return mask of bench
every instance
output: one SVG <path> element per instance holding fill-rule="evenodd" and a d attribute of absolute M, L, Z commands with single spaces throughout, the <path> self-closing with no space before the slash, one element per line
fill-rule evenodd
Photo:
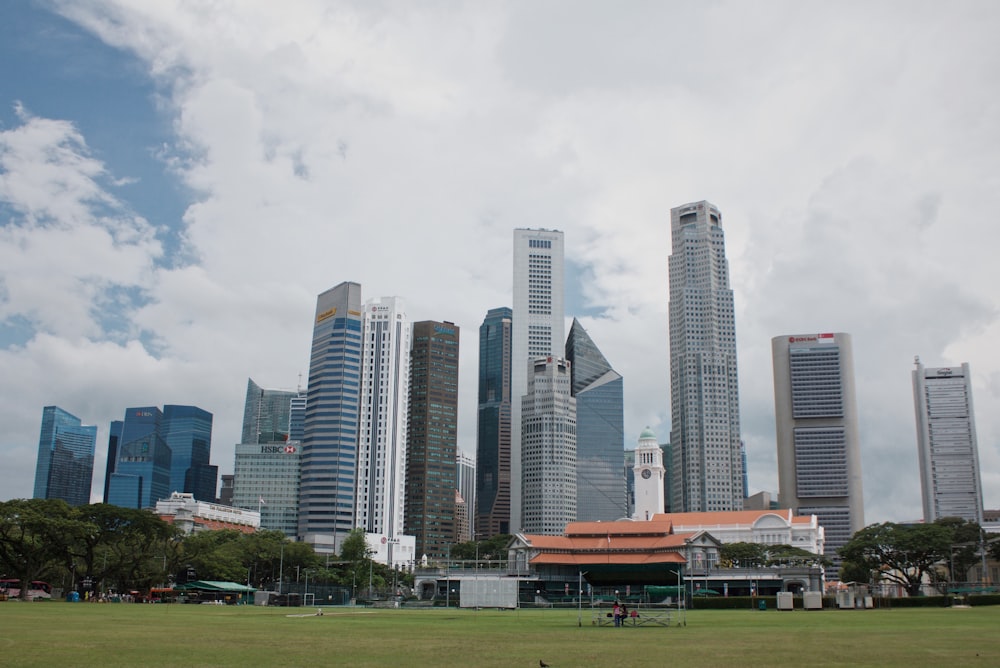
<path fill-rule="evenodd" d="M 671 620 L 671 611 L 667 610 L 645 610 L 640 612 L 635 616 L 628 616 L 622 620 L 622 626 L 658 626 L 669 627 Z M 598 626 L 614 626 L 614 619 L 611 613 L 603 612 L 594 612 L 592 624 Z"/>

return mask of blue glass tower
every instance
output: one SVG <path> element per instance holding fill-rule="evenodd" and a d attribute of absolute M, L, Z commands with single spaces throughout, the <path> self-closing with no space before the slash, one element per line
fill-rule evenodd
<path fill-rule="evenodd" d="M 163 413 L 157 406 L 128 408 L 117 440 L 117 454 L 114 471 L 108 486 L 107 503 L 129 508 L 153 508 L 157 501 L 168 496 L 170 492 L 171 450 L 161 435 Z"/>
<path fill-rule="evenodd" d="M 195 499 L 208 502 L 216 501 L 217 483 L 217 467 L 210 465 L 212 421 L 214 415 L 196 406 L 164 405 L 163 412 L 162 435 L 171 452 L 171 458 L 169 492 L 183 492 L 193 494 Z"/>
<path fill-rule="evenodd" d="M 362 347 L 362 318 L 361 287 L 358 283 L 344 282 L 319 295 L 315 314 L 302 451 L 299 509 L 299 537 L 306 542 L 336 550 L 338 534 L 344 536 L 354 527 L 355 489 Z"/>
<path fill-rule="evenodd" d="M 474 531 L 480 539 L 510 532 L 511 436 L 511 363 L 512 309 L 507 307 L 490 309 L 479 329 L 479 377 L 477 437 L 476 502 Z"/>
<path fill-rule="evenodd" d="M 96 441 L 96 426 L 84 426 L 77 417 L 55 406 L 46 406 L 43 410 L 34 488 L 34 499 L 61 499 L 74 506 L 89 504 L 93 472 L 93 464 Z"/>
<path fill-rule="evenodd" d="M 624 458 L 623 377 L 614 370 L 575 317 L 566 344 L 566 357 L 571 362 L 572 394 L 576 399 L 577 445 L 577 521 L 608 521 L 628 517 L 629 505 L 623 468 Z"/>

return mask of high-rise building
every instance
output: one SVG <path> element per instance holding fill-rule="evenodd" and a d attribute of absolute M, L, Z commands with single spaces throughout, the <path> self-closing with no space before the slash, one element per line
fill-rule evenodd
<path fill-rule="evenodd" d="M 360 284 L 344 282 L 319 295 L 315 314 L 302 448 L 298 535 L 300 539 L 315 546 L 322 551 L 337 551 L 337 535 L 343 539 L 354 527 L 355 497 L 363 321 Z"/>
<path fill-rule="evenodd" d="M 299 424 L 303 423 L 305 397 L 294 391 L 262 388 L 249 378 L 243 420 L 242 442 L 236 446 L 231 506 L 260 512 L 260 528 L 279 531 L 291 538 L 297 537 L 298 513 L 298 500 L 301 472 L 301 441 L 290 440 L 294 407 L 303 407 L 295 413 Z M 301 438 L 301 426 L 298 431 Z"/>
<path fill-rule="evenodd" d="M 523 504 L 521 487 L 523 479 L 522 462 L 523 453 L 521 407 L 523 398 L 527 391 L 535 360 L 549 356 L 564 358 L 564 234 L 560 231 L 523 229 L 514 229 L 511 388 L 511 510 L 510 532 L 518 531 L 525 526 L 521 515 Z"/>
<path fill-rule="evenodd" d="M 110 486 L 113 474 L 116 469 L 118 454 L 118 449 L 124 425 L 123 421 L 111 421 L 109 431 L 109 437 L 107 453 L 103 496 L 103 502 L 106 504 L 110 503 L 109 496 Z"/>
<path fill-rule="evenodd" d="M 635 494 L 633 519 L 641 521 L 653 520 L 653 516 L 665 512 L 665 478 L 666 470 L 663 464 L 663 451 L 658 443 L 654 432 L 648 427 L 640 434 L 637 448 L 634 452 L 634 480 Z"/>
<path fill-rule="evenodd" d="M 96 426 L 84 426 L 79 418 L 56 406 L 45 406 L 43 410 L 34 484 L 34 499 L 61 499 L 73 506 L 89 504 L 93 474 L 93 465 L 96 443 Z"/>
<path fill-rule="evenodd" d="M 481 539 L 510 532 L 511 448 L 511 350 L 512 311 L 509 307 L 490 309 L 479 330 L 479 358 L 475 517 L 475 530 Z"/>
<path fill-rule="evenodd" d="M 838 570 L 841 563 L 836 551 L 848 542 L 853 534 L 864 527 L 862 472 L 851 337 L 843 332 L 778 336 L 772 339 L 779 490 L 779 505 L 798 515 L 816 515 L 825 532 L 826 554 Z"/>
<path fill-rule="evenodd" d="M 141 509 L 155 507 L 156 502 L 169 496 L 172 452 L 163 436 L 163 412 L 156 406 L 126 408 L 125 417 L 118 430 L 116 423 L 112 423 L 112 434 L 118 432 L 115 466 L 108 486 L 107 503 L 123 507 Z M 109 450 L 112 443 L 109 439 Z"/>
<path fill-rule="evenodd" d="M 289 440 L 291 400 L 299 396 L 298 392 L 294 391 L 262 388 L 249 378 L 243 419 L 241 444 L 273 443 Z"/>
<path fill-rule="evenodd" d="M 290 538 L 297 537 L 298 513 L 298 500 L 301 472 L 301 447 L 299 442 L 282 440 L 268 443 L 244 443 L 235 445 L 234 475 L 231 506 L 238 508 L 259 512 L 260 528 L 268 530 L 280 531 Z"/>
<path fill-rule="evenodd" d="M 199 501 L 215 502 L 217 494 L 218 467 L 210 464 L 213 415 L 209 412 L 195 406 L 165 405 L 163 409 L 162 436 L 171 451 L 170 492 L 190 493 Z"/>
<path fill-rule="evenodd" d="M 415 554 L 432 558 L 446 558 L 457 536 L 455 494 L 457 486 L 456 468 L 460 329 L 452 322 L 420 321 L 413 324 L 409 384 L 409 407 L 406 452 L 405 534 L 415 536 Z"/>
<path fill-rule="evenodd" d="M 981 525 L 983 521 L 982 491 L 969 364 L 964 362 L 961 366 L 926 368 L 916 358 L 916 369 L 912 371 L 924 521 L 928 523 L 944 517 L 958 517 Z"/>
<path fill-rule="evenodd" d="M 477 475 L 475 459 L 459 450 L 456 459 L 456 477 L 457 487 L 463 506 L 462 513 L 456 512 L 456 542 L 465 542 L 474 540 L 478 537 L 482 540 L 485 536 L 479 535 L 474 525 L 473 510 L 476 506 L 476 483 Z"/>
<path fill-rule="evenodd" d="M 364 306 L 363 342 L 355 516 L 356 525 L 369 533 L 385 536 L 390 541 L 404 533 L 405 474 L 407 443 L 407 410 L 409 405 L 411 328 L 401 300 L 395 296 L 367 300 Z"/>
<path fill-rule="evenodd" d="M 549 356 L 536 360 L 529 378 L 527 394 L 523 397 L 522 420 L 523 448 L 524 452 L 522 472 L 523 505 L 522 514 L 525 533 L 562 535 L 567 523 L 576 521 L 577 480 L 576 473 L 576 400 L 572 397 L 570 362 Z"/>
<path fill-rule="evenodd" d="M 576 398 L 576 466 L 577 486 L 576 521 L 611 521 L 629 517 L 625 478 L 621 473 L 624 460 L 624 405 L 622 376 L 615 371 L 576 318 L 574 317 L 566 344 L 566 359 L 570 362 L 572 395 Z"/>
<path fill-rule="evenodd" d="M 670 506 L 673 512 L 731 511 L 741 509 L 744 495 L 742 462 L 740 448 L 740 422 L 733 292 L 730 286 L 721 213 L 710 202 L 702 201 L 671 209 L 672 254 L 669 258 L 670 303 L 669 310 L 671 395 L 672 497 Z"/>

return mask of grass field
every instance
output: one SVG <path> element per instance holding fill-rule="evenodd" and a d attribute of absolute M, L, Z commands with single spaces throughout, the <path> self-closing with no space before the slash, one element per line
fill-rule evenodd
<path fill-rule="evenodd" d="M 760 666 L 789 665 L 830 666 L 1000 666 L 1000 606 L 975 608 L 784 611 L 725 610 L 687 611 L 686 626 L 622 628 L 592 626 L 589 611 L 584 609 L 580 626 L 576 610 L 387 610 L 326 608 L 323 616 L 292 616 L 315 613 L 315 608 L 266 608 L 243 606 L 36 603 L 0 602 L 0 666 L 474 666 L 535 667 L 541 659 L 555 668 L 574 666 Z"/>

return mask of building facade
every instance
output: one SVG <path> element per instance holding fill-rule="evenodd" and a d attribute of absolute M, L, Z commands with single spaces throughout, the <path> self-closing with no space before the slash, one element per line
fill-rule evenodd
<path fill-rule="evenodd" d="M 740 449 L 740 423 L 734 307 L 720 211 L 710 203 L 702 201 L 671 209 L 672 254 L 669 259 L 670 300 L 669 305 L 671 406 L 672 426 L 670 437 L 672 452 L 671 509 L 689 512 L 740 510 L 744 496 L 742 459 Z"/>
<path fill-rule="evenodd" d="M 798 515 L 816 515 L 825 530 L 827 552 L 837 571 L 840 561 L 837 552 L 864 524 L 861 459 L 851 337 L 844 333 L 780 335 L 772 339 L 779 490 L 779 505 Z"/>
<path fill-rule="evenodd" d="M 170 479 L 172 459 L 171 449 L 162 435 L 163 412 L 156 406 L 126 408 L 124 420 L 119 423 L 112 423 L 111 431 L 117 435 L 115 464 L 110 480 L 106 502 L 123 507 L 140 509 L 155 507 L 156 502 L 170 495 Z"/>
<path fill-rule="evenodd" d="M 96 446 L 96 426 L 85 426 L 79 418 L 56 406 L 43 407 L 34 485 L 34 499 L 61 499 L 72 506 L 89 504 L 93 475 L 93 465 Z"/>
<path fill-rule="evenodd" d="M 290 440 L 289 432 L 291 419 L 291 400 L 299 396 L 299 392 L 286 390 L 266 389 L 255 383 L 252 379 L 248 379 L 242 430 L 241 443 L 248 444 L 272 443 Z"/>
<path fill-rule="evenodd" d="M 512 309 L 505 307 L 490 309 L 479 329 L 479 354 L 477 436 L 475 513 L 474 528 L 481 539 L 510 532 L 511 454 L 511 405 Z"/>
<path fill-rule="evenodd" d="M 629 507 L 622 467 L 624 460 L 624 401 L 622 376 L 615 371 L 576 318 L 574 317 L 566 344 L 566 359 L 570 362 L 572 395 L 576 400 L 577 521 L 610 521 L 629 517 Z"/>
<path fill-rule="evenodd" d="M 176 405 L 164 405 L 163 410 L 162 435 L 171 452 L 170 491 L 194 494 L 195 499 L 200 501 L 215 502 L 217 496 L 218 476 L 218 468 L 210 463 L 213 414 L 196 406 Z"/>
<path fill-rule="evenodd" d="M 190 493 L 173 492 L 168 498 L 156 502 L 155 511 L 160 518 L 182 530 L 186 535 L 202 531 L 223 530 L 234 530 L 243 533 L 254 533 L 260 526 L 260 515 L 253 511 L 198 500 Z"/>
<path fill-rule="evenodd" d="M 301 443 L 294 441 L 279 441 L 268 443 L 244 443 L 235 445 L 234 477 L 232 491 L 232 506 L 246 510 L 253 510 L 259 512 L 259 525 L 262 529 L 280 531 L 290 538 L 295 539 L 297 535 L 298 519 L 298 501 L 301 472 Z"/>
<path fill-rule="evenodd" d="M 561 534 L 567 523 L 575 521 L 577 496 L 576 459 L 576 402 L 571 393 L 571 372 L 569 362 L 560 358 L 546 357 L 535 360 L 521 411 L 524 454 L 522 472 L 523 506 L 521 514 L 526 532 L 538 534 Z"/>
<path fill-rule="evenodd" d="M 653 516 L 665 512 L 665 478 L 666 470 L 663 464 L 663 451 L 658 443 L 654 432 L 648 426 L 640 435 L 637 447 L 634 452 L 634 512 L 633 519 L 645 521 L 651 520 Z"/>
<path fill-rule="evenodd" d="M 317 298 L 303 431 L 298 531 L 299 538 L 322 551 L 337 551 L 338 535 L 342 541 L 354 526 L 356 477 L 363 320 L 360 284 L 344 282 L 320 294 Z"/>
<path fill-rule="evenodd" d="M 529 380 L 536 359 L 549 356 L 564 358 L 564 236 L 561 231 L 520 229 L 514 229 L 511 394 L 511 511 L 510 531 L 514 532 L 523 526 L 522 513 L 522 462 L 523 454 L 521 406 L 523 396 L 527 393 Z"/>
<path fill-rule="evenodd" d="M 407 439 L 407 420 L 410 380 L 411 327 L 400 298 L 386 297 L 368 300 L 364 305 L 363 346 L 358 441 L 357 485 L 355 501 L 355 524 L 369 533 L 386 536 L 391 539 L 404 533 L 404 512 Z"/>
<path fill-rule="evenodd" d="M 457 542 L 456 505 L 457 473 L 456 469 L 460 330 L 453 322 L 420 321 L 413 324 L 410 361 L 409 401 L 406 460 L 406 485 L 404 534 L 415 536 L 415 554 L 436 558 L 447 557 L 451 544 Z"/>
<path fill-rule="evenodd" d="M 474 510 L 476 506 L 476 483 L 477 477 L 476 462 L 474 458 L 459 450 L 456 459 L 456 475 L 458 495 L 456 503 L 460 497 L 462 506 L 461 513 L 457 513 L 456 528 L 456 542 L 465 542 L 475 540 L 479 534 L 474 525 Z"/>
<path fill-rule="evenodd" d="M 982 488 L 972 395 L 971 378 L 968 362 L 958 366 L 931 368 L 925 368 L 917 358 L 916 369 L 912 371 L 924 522 L 929 523 L 944 517 L 957 517 L 983 525 Z"/>

